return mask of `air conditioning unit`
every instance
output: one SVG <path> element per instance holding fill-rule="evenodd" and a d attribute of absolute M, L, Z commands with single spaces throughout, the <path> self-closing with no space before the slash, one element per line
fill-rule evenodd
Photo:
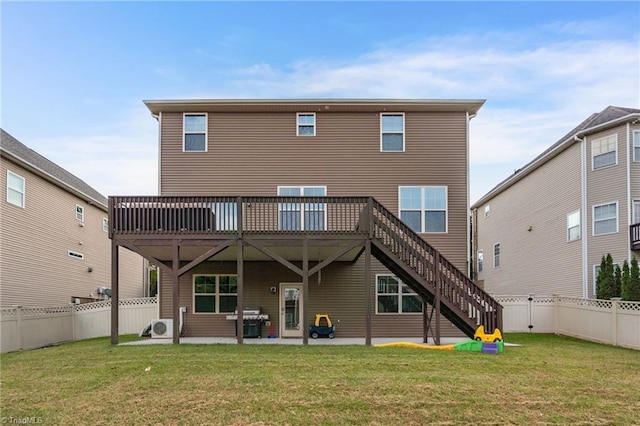
<path fill-rule="evenodd" d="M 173 338 L 173 319 L 160 319 L 158 320 L 153 320 L 151 326 L 151 338 Z"/>

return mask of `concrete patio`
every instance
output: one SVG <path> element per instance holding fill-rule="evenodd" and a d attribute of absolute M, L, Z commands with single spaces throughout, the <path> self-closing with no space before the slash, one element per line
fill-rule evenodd
<path fill-rule="evenodd" d="M 244 344 L 281 345 L 303 345 L 303 338 L 243 338 Z M 237 344 L 236 338 L 228 337 L 180 337 L 180 344 Z M 365 338 L 319 338 L 317 339 L 309 339 L 309 345 L 365 345 Z M 421 337 L 405 337 L 403 338 L 372 338 L 372 345 L 396 342 L 402 342 L 423 343 Z M 137 341 L 122 343 L 120 345 L 136 345 L 173 344 L 172 338 L 152 338 Z M 468 338 L 441 338 L 441 345 L 456 343 L 468 340 Z M 430 338 L 428 344 L 433 344 L 433 340 Z"/>

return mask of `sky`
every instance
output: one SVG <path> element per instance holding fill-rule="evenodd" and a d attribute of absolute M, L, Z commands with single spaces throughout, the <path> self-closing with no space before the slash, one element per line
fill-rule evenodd
<path fill-rule="evenodd" d="M 470 190 L 472 203 L 591 115 L 611 105 L 640 108 L 640 2 L 550 2 L 421 1 L 403 2 L 292 2 L 150 2 L 0 2 L 1 43 L 0 127 L 23 143 L 85 181 L 104 195 L 157 195 L 157 123 L 141 101 L 150 99 L 233 98 L 267 99 L 330 98 L 487 99 L 470 126 Z"/>

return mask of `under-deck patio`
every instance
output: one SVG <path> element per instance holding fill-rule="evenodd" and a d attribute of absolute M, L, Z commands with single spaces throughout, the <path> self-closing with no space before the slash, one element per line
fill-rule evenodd
<path fill-rule="evenodd" d="M 425 308 L 423 342 L 431 335 L 436 344 L 440 343 L 440 312 L 468 335 L 472 334 L 476 325 L 484 324 L 489 329 L 500 328 L 502 307 L 478 287 L 400 220 L 371 197 L 109 197 L 110 237 L 112 241 L 112 304 L 112 343 L 118 344 L 118 247 L 124 247 L 141 255 L 160 268 L 173 281 L 172 318 L 179 318 L 179 277 L 211 258 L 222 261 L 237 262 L 237 343 L 243 343 L 244 277 L 244 262 L 263 261 L 276 261 L 301 277 L 304 298 L 308 297 L 309 278 L 333 262 L 354 262 L 364 255 L 365 273 L 364 282 L 374 283 L 371 266 L 372 255 L 405 281 L 420 295 L 424 303 L 434 307 L 428 315 Z M 371 318 L 374 307 L 373 289 L 367 284 L 364 300 L 366 314 L 364 344 L 372 344 Z M 180 343 L 179 322 L 173 321 L 173 343 Z M 302 330 L 309 330 L 308 313 L 302 308 Z M 303 333 L 302 343 L 309 343 L 308 333 Z M 310 306 L 305 299 L 302 307 Z"/>

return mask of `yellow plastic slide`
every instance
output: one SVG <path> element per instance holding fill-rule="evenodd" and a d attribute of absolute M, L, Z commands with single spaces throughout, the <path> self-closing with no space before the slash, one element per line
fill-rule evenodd
<path fill-rule="evenodd" d="M 411 342 L 390 342 L 392 343 L 377 344 L 373 346 L 378 347 L 401 347 L 418 349 L 439 350 L 446 350 L 451 351 L 455 349 L 453 344 L 448 345 L 436 346 L 424 344 L 415 343 Z"/>

